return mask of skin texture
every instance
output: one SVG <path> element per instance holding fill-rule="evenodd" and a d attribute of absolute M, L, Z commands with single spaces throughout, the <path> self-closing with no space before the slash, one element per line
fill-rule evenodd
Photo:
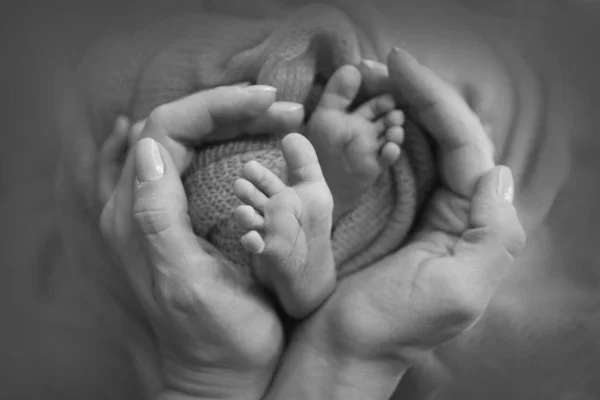
<path fill-rule="evenodd" d="M 397 161 L 404 133 L 401 125 L 405 116 L 395 106 L 394 97 L 383 95 L 370 99 L 353 111 L 348 111 L 360 88 L 361 74 L 357 68 L 347 65 L 334 73 L 305 129 L 307 141 L 292 140 L 281 142 L 288 172 L 287 185 L 274 174 L 256 162 L 247 163 L 242 171 L 242 179 L 235 182 L 234 187 L 237 197 L 245 204 L 236 208 L 235 217 L 239 225 L 248 231 L 240 238 L 244 247 L 254 255 L 253 270 L 259 280 L 275 292 L 285 311 L 294 318 L 302 318 L 316 310 L 333 291 L 336 279 L 336 271 L 331 244 L 332 221 L 337 222 L 341 216 L 352 208 L 361 195 L 371 187 L 384 170 Z"/>
<path fill-rule="evenodd" d="M 377 398 L 390 395 L 398 378 L 415 355 L 453 337 L 471 326 L 479 317 L 491 295 L 489 288 L 501 276 L 524 245 L 524 234 L 511 203 L 514 189 L 511 176 L 495 168 L 485 145 L 485 132 L 465 103 L 436 76 L 403 51 L 393 50 L 388 59 L 389 77 L 379 69 L 370 71 L 372 82 L 386 81 L 395 90 L 401 90 L 414 115 L 428 127 L 438 142 L 441 165 L 460 173 L 443 177 L 445 186 L 436 192 L 423 226 L 413 243 L 369 268 L 343 280 L 329 301 L 316 313 L 298 327 L 277 371 L 268 397 L 283 398 L 317 390 L 319 398 L 329 393 L 335 398 L 346 398 L 349 392 L 358 388 Z M 267 342 L 256 342 L 257 336 L 229 337 L 236 331 L 227 321 L 241 326 L 246 311 L 253 322 L 269 315 L 268 309 L 255 313 L 256 295 L 237 299 L 236 313 L 202 315 L 204 310 L 214 310 L 227 290 L 214 290 L 224 282 L 219 277 L 227 262 L 195 238 L 185 217 L 186 202 L 177 167 L 171 156 L 150 138 L 178 149 L 171 140 L 193 134 L 197 140 L 207 133 L 223 115 L 234 116 L 237 106 L 261 103 L 249 88 L 236 91 L 241 100 L 225 105 L 216 100 L 234 89 L 224 88 L 198 94 L 164 106 L 149 118 L 135 152 L 130 153 L 122 174 L 101 218 L 102 230 L 128 268 L 134 287 L 158 335 L 160 353 L 164 360 L 165 388 L 193 395 L 205 394 L 207 382 L 196 380 L 198 368 L 219 368 L 229 361 L 234 373 L 267 373 L 277 358 L 266 351 Z M 322 376 L 312 378 L 304 374 L 313 370 L 315 351 L 336 361 Z M 222 332 L 215 345 L 209 330 L 200 337 L 190 334 L 212 319 Z M 358 377 L 347 369 L 364 368 L 369 365 L 375 366 L 376 375 Z M 263 110 L 274 100 L 274 93 L 263 89 L 258 92 L 264 97 Z M 197 120 L 198 126 L 190 125 L 185 118 L 194 117 L 204 107 L 206 120 Z M 229 396 L 248 391 L 233 380 L 226 391 L 234 391 Z M 202 350 L 210 342 L 218 359 L 207 358 Z M 256 105 L 252 114 L 242 107 L 241 117 L 261 118 Z M 339 385 L 332 375 L 352 379 L 353 385 Z M 406 300 L 391 309 L 389 297 Z M 139 156 L 147 146 L 153 146 L 146 158 Z M 263 331 L 271 325 L 262 322 L 254 327 Z M 136 173 L 138 183 L 132 195 L 131 184 Z M 172 342 L 169 338 L 181 336 L 188 340 Z M 178 322 L 177 310 L 187 316 Z M 144 250 L 149 252 L 149 258 L 139 257 Z M 234 283 L 239 295 L 242 282 Z M 277 337 L 271 332 L 258 338 Z M 254 374 L 253 385 L 261 387 Z M 379 386 L 370 382 L 376 376 Z M 309 350 L 298 353 L 298 346 Z"/>
<path fill-rule="evenodd" d="M 127 25 L 145 18 L 138 12 L 129 12 L 118 3 L 119 16 L 104 8 L 89 7 L 79 18 L 61 19 L 54 13 L 38 18 L 16 18 L 6 25 L 20 45 L 7 49 L 15 63 L 4 65 L 8 100 L 15 108 L 5 109 L 10 132 L 2 136 L 2 165 L 7 174 L 2 174 L 3 218 L 10 233 L 1 244 L 6 268 L 13 267 L 3 282 L 4 307 L 19 323 L 4 328 L 3 353 L 13 372 L 1 386 L 12 398 L 26 394 L 31 397 L 136 398 L 141 394 L 137 366 L 142 376 L 153 375 L 142 367 L 154 362 L 135 349 L 133 362 L 127 342 L 146 343 L 146 335 L 138 322 L 136 303 L 119 272 L 107 258 L 99 237 L 90 230 L 80 200 L 88 185 L 75 172 L 91 177 L 98 149 L 85 141 L 86 122 L 78 117 L 81 100 L 68 101 L 57 97 L 60 90 L 73 88 L 71 65 L 46 79 L 55 64 L 65 62 L 66 45 L 83 48 L 90 37 L 99 35 L 121 17 Z M 567 74 L 551 76 L 558 96 L 550 94 L 548 130 L 560 130 L 563 137 L 571 139 L 574 162 L 568 185 L 541 227 L 529 239 L 525 259 L 503 282 L 481 322 L 463 336 L 420 360 L 418 369 L 405 376 L 401 398 L 427 398 L 427 389 L 439 390 L 437 399 L 522 398 L 597 397 L 595 341 L 597 337 L 597 274 L 595 270 L 597 226 L 594 222 L 596 205 L 597 137 L 594 132 L 593 100 L 576 106 L 567 96 L 571 78 L 579 80 L 578 96 L 585 100 L 597 98 L 597 62 L 591 59 L 592 39 L 598 36 L 593 28 L 564 8 L 557 18 L 541 13 L 549 27 L 528 23 L 528 29 L 517 29 L 511 20 L 501 30 L 531 55 L 549 49 L 553 56 L 547 66 L 568 65 Z M 477 59 L 483 50 L 468 37 L 456 37 L 458 29 L 444 30 L 446 18 L 434 23 L 389 10 L 389 29 L 398 29 L 394 40 L 411 48 L 411 52 L 459 89 L 461 79 L 497 70 L 502 63 Z M 56 136 L 50 134 L 57 115 L 68 116 L 69 124 L 60 126 L 60 133 L 70 133 L 62 148 L 68 153 L 69 143 L 78 162 L 68 163 L 67 181 L 59 184 L 60 192 L 72 194 L 60 200 L 60 215 L 52 218 L 54 172 L 59 151 Z M 509 121 L 511 117 L 497 111 L 506 107 L 502 95 L 489 103 L 488 117 Z M 443 39 L 479 50 L 460 57 L 451 56 L 456 47 L 437 43 Z M 483 101 L 512 88 L 509 80 L 493 84 L 494 91 L 484 92 Z M 416 29 L 411 36 L 401 29 L 413 23 L 427 28 L 432 34 Z M 557 159 L 552 157 L 541 170 L 556 171 Z M 494 141 L 500 141 L 506 131 L 500 126 L 494 128 Z M 62 243 L 57 221 L 68 230 Z M 58 254 L 63 245 L 80 253 Z M 53 44 L 52 39 L 63 29 L 68 32 Z M 540 34 L 553 38 L 540 47 Z M 27 342 L 28 353 L 13 344 Z M 522 203 L 523 190 L 517 190 L 517 205 Z M 484 14 L 479 16 L 485 26 L 492 24 Z M 26 116 L 12 125 L 15 114 Z M 456 60 L 477 60 L 467 65 Z M 40 255 L 42 248 L 55 249 Z M 33 159 L 22 154 L 37 153 Z"/>

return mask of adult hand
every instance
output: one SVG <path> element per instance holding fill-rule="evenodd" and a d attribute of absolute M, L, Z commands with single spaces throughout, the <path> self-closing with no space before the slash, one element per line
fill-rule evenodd
<path fill-rule="evenodd" d="M 519 254 L 525 244 L 525 235 L 513 204 L 513 183 L 509 168 L 494 165 L 491 145 L 479 120 L 459 95 L 432 72 L 403 51 L 395 49 L 390 54 L 386 66 L 371 62 L 361 66 L 367 91 L 391 90 L 409 114 L 424 126 L 436 142 L 441 183 L 423 216 L 424 220 L 413 240 L 394 254 L 342 280 L 328 302 L 299 329 L 285 354 L 270 394 L 271 398 L 293 398 L 308 395 L 312 398 L 355 398 L 388 399 L 402 374 L 418 354 L 429 350 L 468 329 L 480 318 L 501 278 Z"/>
<path fill-rule="evenodd" d="M 261 398 L 271 378 L 282 348 L 282 329 L 278 316 L 253 281 L 236 269 L 214 248 L 193 234 L 187 211 L 187 202 L 180 175 L 190 161 L 193 150 L 209 134 L 219 129 L 238 133 L 250 131 L 269 133 L 279 133 L 294 130 L 301 121 L 304 113 L 299 105 L 275 102 L 275 92 L 267 87 L 223 87 L 192 95 L 156 109 L 143 124 L 141 139 L 129 154 L 117 183 L 114 167 L 128 142 L 122 122 L 118 122 L 114 136 L 107 140 L 100 157 L 100 195 L 111 193 L 101 216 L 101 229 L 124 268 L 154 330 L 161 356 L 165 387 L 163 397 L 172 395 L 199 398 Z"/>

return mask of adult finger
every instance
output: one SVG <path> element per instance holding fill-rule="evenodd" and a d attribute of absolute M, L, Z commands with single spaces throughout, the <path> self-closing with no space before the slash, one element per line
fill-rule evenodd
<path fill-rule="evenodd" d="M 135 147 L 135 146 L 140 139 L 141 135 L 142 132 L 146 122 L 146 120 L 145 119 L 137 122 L 130 128 L 128 136 L 129 144 L 131 148 Z"/>
<path fill-rule="evenodd" d="M 514 185 L 510 169 L 499 165 L 484 175 L 477 184 L 470 211 L 468 228 L 450 250 L 451 256 L 437 259 L 431 262 L 427 269 L 432 272 L 427 277 L 435 276 L 437 282 L 443 282 L 444 292 L 448 294 L 446 298 L 446 314 L 457 317 L 455 331 L 462 331 L 474 325 L 482 315 L 499 283 L 521 252 L 525 245 L 526 236 L 512 201 L 514 196 Z"/>
<path fill-rule="evenodd" d="M 454 247 L 453 254 L 462 269 L 459 273 L 466 282 L 471 282 L 472 297 L 482 311 L 487 304 L 496 286 L 513 262 L 520 254 L 525 244 L 526 235 L 513 204 L 514 194 L 514 184 L 510 168 L 503 166 L 497 166 L 483 176 L 477 186 L 470 210 L 469 227 Z"/>
<path fill-rule="evenodd" d="M 465 101 L 456 91 L 428 68 L 420 64 L 408 53 L 396 48 L 388 56 L 388 66 L 390 83 L 398 101 L 423 125 L 439 146 L 439 158 L 438 163 L 441 176 L 447 187 L 460 196 L 470 198 L 474 192 L 480 177 L 493 168 L 494 162 L 489 139 L 478 117 L 474 114 Z"/>
<path fill-rule="evenodd" d="M 100 217 L 100 228 L 105 238 L 119 256 L 119 263 L 123 266 L 133 288 L 147 312 L 152 312 L 153 297 L 151 292 L 152 281 L 146 261 L 139 254 L 143 254 L 140 243 L 135 236 L 132 224 L 132 214 L 133 194 L 135 178 L 135 152 L 130 150 L 115 188 L 104 208 Z"/>
<path fill-rule="evenodd" d="M 97 192 L 100 203 L 104 206 L 110 198 L 117 184 L 122 166 L 125 160 L 126 152 L 128 148 L 127 144 L 129 127 L 130 123 L 127 117 L 120 116 L 116 119 L 113 131 L 103 144 L 98 156 L 97 169 Z"/>
<path fill-rule="evenodd" d="M 225 126 L 218 128 L 213 132 L 206 136 L 205 142 L 217 142 L 232 139 L 240 136 L 244 134 L 253 135 L 262 135 L 266 134 L 273 135 L 284 135 L 297 130 L 303 122 L 304 114 L 304 108 L 302 104 L 290 102 L 275 102 L 266 110 L 264 114 L 246 124 L 234 124 Z"/>
<path fill-rule="evenodd" d="M 180 174 L 184 170 L 192 159 L 193 153 L 191 146 L 197 146 L 210 133 L 218 127 L 242 123 L 249 123 L 263 116 L 275 101 L 276 89 L 271 86 L 259 86 L 239 87 L 235 86 L 221 87 L 197 93 L 158 107 L 149 116 L 143 129 L 142 137 L 149 137 L 155 139 L 169 151 L 175 161 L 177 170 Z"/>
<path fill-rule="evenodd" d="M 202 248 L 193 231 L 187 211 L 187 201 L 183 185 L 174 161 L 167 150 L 151 138 L 144 138 L 137 145 L 135 155 L 136 184 L 133 194 L 133 218 L 139 230 L 140 238 L 147 255 L 153 281 L 154 298 L 160 301 L 164 307 L 185 307 L 198 307 L 202 304 L 208 304 L 214 300 L 202 297 L 212 294 L 216 281 L 224 278 L 226 267 L 214 255 L 210 255 Z M 186 311 L 196 313 L 200 311 L 190 309 Z"/>
<path fill-rule="evenodd" d="M 450 240 L 441 232 L 428 232 L 422 239 L 409 243 L 397 252 L 375 263 L 371 267 L 343 280 L 336 291 L 341 300 L 337 323 L 347 325 L 346 331 L 351 331 L 366 343 L 388 343 L 393 350 L 399 344 L 407 357 L 414 349 L 429 349 L 454 337 L 475 324 L 486 308 L 500 280 L 515 263 L 514 259 L 520 254 L 525 242 L 525 235 L 515 209 L 511 202 L 513 194 L 511 174 L 501 167 L 497 167 L 485 174 L 477 186 L 469 216 L 470 224 L 464 233 L 456 239 Z M 398 307 L 399 298 L 403 305 Z M 356 309 L 364 310 L 357 314 Z"/>
<path fill-rule="evenodd" d="M 361 88 L 361 92 L 364 92 L 367 97 L 373 97 L 388 93 L 391 91 L 388 68 L 386 65 L 376 61 L 370 60 L 363 60 L 359 63 L 358 68 L 362 75 Z"/>

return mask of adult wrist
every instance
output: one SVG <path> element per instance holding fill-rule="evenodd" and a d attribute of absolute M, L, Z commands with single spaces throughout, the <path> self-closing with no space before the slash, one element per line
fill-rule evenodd
<path fill-rule="evenodd" d="M 294 337 L 284 355 L 265 400 L 320 400 L 324 399 L 333 400 L 350 400 L 354 399 L 369 400 L 388 400 L 393 393 L 401 377 L 408 368 L 406 363 L 394 359 L 374 358 L 366 359 L 334 352 L 324 346 L 306 341 L 302 338 Z"/>
<path fill-rule="evenodd" d="M 173 360 L 168 357 L 163 357 L 163 382 L 164 386 L 156 400 L 180 400 L 205 399 L 252 400 L 262 399 L 268 387 L 273 370 L 261 370 L 254 374 L 249 374 L 245 371 L 237 371 L 233 368 L 195 368 L 177 360 Z"/>

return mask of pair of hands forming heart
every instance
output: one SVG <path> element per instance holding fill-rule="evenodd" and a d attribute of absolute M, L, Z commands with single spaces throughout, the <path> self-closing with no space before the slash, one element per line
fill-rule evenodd
<path fill-rule="evenodd" d="M 513 187 L 510 169 L 495 166 L 488 138 L 479 120 L 454 90 L 405 52 L 395 49 L 390 53 L 386 66 L 368 61 L 360 66 L 366 91 L 390 90 L 436 141 L 441 184 L 429 204 L 419 231 L 408 245 L 375 264 L 342 280 L 329 300 L 317 312 L 297 326 L 285 350 L 281 320 L 255 284 L 242 278 L 216 249 L 193 234 L 187 213 L 187 203 L 180 176 L 192 160 L 195 146 L 218 127 L 254 132 L 287 133 L 297 128 L 304 114 L 300 105 L 275 102 L 275 92 L 262 86 L 222 87 L 194 94 L 155 109 L 140 129 L 140 139 L 122 167 L 115 168 L 117 150 L 127 146 L 127 133 L 115 134 L 105 143 L 100 160 L 100 193 L 106 202 L 100 226 L 126 271 L 156 334 L 163 363 L 164 385 L 162 398 L 299 398 L 352 398 L 361 392 L 361 398 L 386 399 L 413 357 L 450 339 L 472 326 L 483 313 L 498 282 L 524 246 L 525 235 L 512 204 Z"/>

